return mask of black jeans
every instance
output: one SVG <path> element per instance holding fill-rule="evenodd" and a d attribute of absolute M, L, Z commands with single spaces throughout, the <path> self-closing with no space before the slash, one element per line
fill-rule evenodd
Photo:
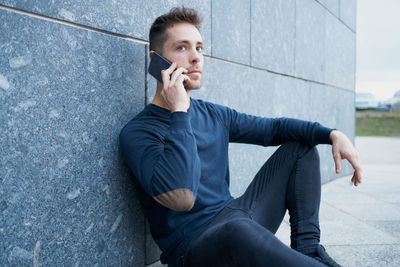
<path fill-rule="evenodd" d="M 219 213 L 201 234 L 193 239 L 189 244 L 185 253 L 179 258 L 180 266 L 282 266 L 324 266 L 323 264 L 303 254 L 313 251 L 318 247 L 320 234 L 318 214 L 319 210 L 321 190 L 319 159 L 317 148 L 294 142 L 283 144 L 265 163 L 242 196 L 234 200 Z M 286 210 L 289 210 L 291 231 L 291 249 L 274 236 L 282 221 Z"/>

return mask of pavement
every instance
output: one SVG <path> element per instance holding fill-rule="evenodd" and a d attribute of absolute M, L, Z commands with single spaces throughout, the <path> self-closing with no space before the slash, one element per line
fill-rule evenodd
<path fill-rule="evenodd" d="M 347 267 L 360 266 L 364 267 L 373 266 L 400 266 L 400 138 L 376 137 L 356 137 L 355 143 L 360 155 L 363 171 L 363 183 L 357 187 L 350 184 L 351 176 L 343 177 L 323 185 L 320 210 L 321 243 L 325 246 L 328 253 L 340 264 Z M 287 214 L 276 235 L 280 240 L 289 246 L 290 242 L 290 235 L 289 218 Z M 158 262 L 149 266 L 152 267 L 165 266 Z"/>

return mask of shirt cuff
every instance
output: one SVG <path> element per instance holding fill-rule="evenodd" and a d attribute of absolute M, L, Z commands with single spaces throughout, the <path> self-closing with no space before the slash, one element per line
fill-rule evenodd
<path fill-rule="evenodd" d="M 314 139 L 317 144 L 332 144 L 330 137 L 331 130 L 332 131 L 336 129 L 329 128 L 322 126 L 320 126 L 316 128 L 314 134 Z"/>
<path fill-rule="evenodd" d="M 170 114 L 170 129 L 173 130 L 187 130 L 191 129 L 190 118 L 190 116 L 188 112 L 184 112 L 178 111 Z"/>

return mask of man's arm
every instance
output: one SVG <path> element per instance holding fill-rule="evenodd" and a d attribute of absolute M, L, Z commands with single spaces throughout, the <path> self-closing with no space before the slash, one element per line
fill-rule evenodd
<path fill-rule="evenodd" d="M 185 112 L 175 112 L 170 114 L 170 125 L 166 132 L 159 128 L 164 126 L 153 123 L 144 123 L 140 121 L 136 121 L 127 125 L 121 132 L 120 137 L 120 149 L 125 161 L 132 171 L 147 194 L 162 205 L 170 209 L 180 211 L 185 211 L 189 210 L 193 207 L 197 193 L 201 173 L 199 160 L 195 138 L 192 131 L 189 114 Z"/>
<path fill-rule="evenodd" d="M 362 172 L 361 165 L 358 153 L 351 142 L 346 135 L 341 132 L 337 130 L 333 130 L 330 134 L 330 138 L 332 143 L 332 153 L 335 161 L 336 173 L 340 173 L 342 168 L 341 160 L 344 159 L 348 160 L 354 169 L 355 170 L 353 176 L 351 180 L 354 184 L 356 186 L 362 182 Z"/>
<path fill-rule="evenodd" d="M 340 174 L 341 168 L 341 159 L 347 159 L 353 167 L 355 171 L 352 180 L 355 186 L 361 183 L 361 175 L 362 171 L 358 153 L 346 135 L 339 131 L 324 127 L 319 123 L 287 118 L 278 118 L 274 119 L 258 117 L 245 114 L 223 106 L 216 105 L 219 114 L 227 124 L 229 131 L 231 142 L 240 142 L 245 143 L 258 144 L 266 146 L 271 145 L 278 145 L 288 141 L 297 141 L 311 145 L 324 144 L 331 144 L 336 167 L 336 172 Z"/>
<path fill-rule="evenodd" d="M 325 144 L 331 144 L 331 141 L 329 137 L 330 133 L 333 129 L 327 128 L 316 122 L 311 122 L 297 119 L 287 118 L 268 118 L 256 116 L 238 112 L 235 110 L 221 105 L 213 104 L 214 108 L 229 132 L 229 142 L 255 144 L 265 146 L 275 146 L 290 141 L 295 141 L 310 145 Z"/>

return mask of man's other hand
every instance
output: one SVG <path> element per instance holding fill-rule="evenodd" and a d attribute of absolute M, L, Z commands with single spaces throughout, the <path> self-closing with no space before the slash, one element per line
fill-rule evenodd
<path fill-rule="evenodd" d="M 330 134 L 330 138 L 332 143 L 332 151 L 335 163 L 336 173 L 340 173 L 342 169 L 342 159 L 347 159 L 355 170 L 353 176 L 351 180 L 355 186 L 361 183 L 362 179 L 362 171 L 359 156 L 357 151 L 351 142 L 346 135 L 341 132 L 337 130 L 333 130 Z"/>

